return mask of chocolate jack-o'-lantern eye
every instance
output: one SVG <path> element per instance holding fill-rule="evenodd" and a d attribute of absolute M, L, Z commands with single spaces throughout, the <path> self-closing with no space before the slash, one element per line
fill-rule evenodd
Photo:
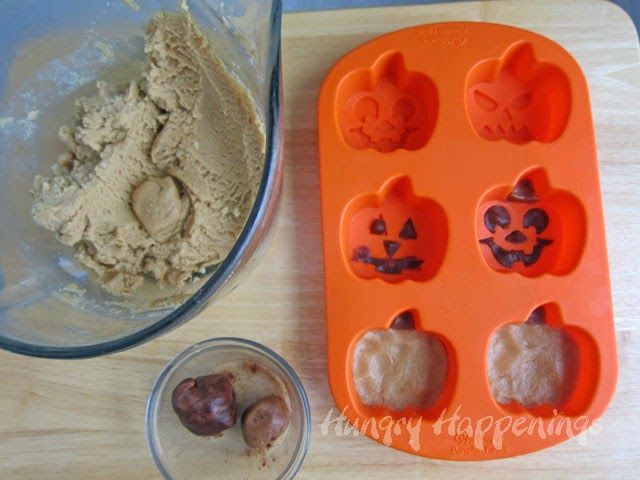
<path fill-rule="evenodd" d="M 526 228 L 533 226 L 537 234 L 539 234 L 545 230 L 548 226 L 549 220 L 547 213 L 542 210 L 538 208 L 528 210 L 524 215 L 523 220 L 523 227 Z"/>
<path fill-rule="evenodd" d="M 404 225 L 399 233 L 399 237 L 405 239 L 417 239 L 417 234 L 414 223 L 411 218 L 408 218 Z"/>
<path fill-rule="evenodd" d="M 371 223 L 370 229 L 370 233 L 376 235 L 387 235 L 386 223 L 381 214 L 380 216 Z"/>
<path fill-rule="evenodd" d="M 493 206 L 486 211 L 484 217 L 484 222 L 486 227 L 490 232 L 495 233 L 496 231 L 496 227 L 499 226 L 504 229 L 508 227 L 511 221 L 509 213 L 507 209 L 501 206 Z"/>

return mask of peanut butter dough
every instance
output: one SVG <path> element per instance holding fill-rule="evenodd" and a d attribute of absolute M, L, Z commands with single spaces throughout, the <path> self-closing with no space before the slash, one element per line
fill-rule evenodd
<path fill-rule="evenodd" d="M 416 330 L 413 318 L 409 311 L 397 317 L 389 329 L 375 329 L 367 332 L 356 344 L 353 359 L 353 376 L 356 390 L 363 404 L 370 406 L 383 406 L 395 411 L 410 407 L 425 408 L 433 405 L 442 392 L 446 379 L 448 366 L 446 352 L 441 342 L 433 335 Z"/>
<path fill-rule="evenodd" d="M 500 327 L 491 338 L 488 353 L 488 374 L 492 392 L 497 402 L 501 404 L 518 403 L 528 408 L 544 405 L 560 406 L 575 385 L 577 356 L 576 348 L 573 342 L 562 330 L 545 325 L 526 322 L 519 324 L 511 324 Z"/>
<path fill-rule="evenodd" d="M 174 180 L 168 177 L 151 177 L 136 187 L 131 197 L 133 210 L 140 222 L 151 236 L 160 243 L 169 239 L 181 231 L 189 211 L 189 197 L 185 194 L 181 196 Z"/>
<path fill-rule="evenodd" d="M 145 276 L 156 279 L 159 286 L 182 286 L 198 271 L 221 262 L 229 252 L 242 228 L 254 200 L 262 170 L 265 151 L 265 138 L 263 126 L 249 93 L 226 69 L 190 16 L 159 13 L 148 24 L 146 45 L 147 63 L 143 79 L 120 89 L 98 81 L 98 95 L 77 100 L 76 121 L 60 129 L 59 136 L 68 151 L 60 156 L 51 177 L 37 176 L 33 184 L 32 216 L 38 224 L 54 232 L 61 243 L 74 246 L 78 260 L 97 273 L 105 289 L 115 294 L 129 294 L 143 283 Z"/>

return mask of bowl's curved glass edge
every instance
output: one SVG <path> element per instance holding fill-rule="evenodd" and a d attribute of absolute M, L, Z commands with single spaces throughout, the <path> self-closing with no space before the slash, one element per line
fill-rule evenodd
<path fill-rule="evenodd" d="M 244 227 L 231 251 L 210 278 L 189 300 L 156 323 L 123 338 L 92 345 L 68 347 L 52 347 L 40 346 L 18 341 L 0 336 L 0 349 L 23 355 L 42 358 L 77 359 L 102 356 L 131 348 L 153 339 L 189 321 L 204 309 L 208 301 L 224 284 L 238 268 L 245 254 L 255 250 L 259 241 L 255 235 L 260 227 L 270 223 L 277 210 L 277 206 L 264 201 L 273 194 L 278 194 L 282 181 L 282 167 L 281 154 L 282 144 L 280 127 L 282 90 L 281 79 L 281 22 L 282 4 L 281 0 L 274 0 L 272 4 L 270 24 L 269 52 L 266 78 L 269 78 L 269 97 L 265 120 L 267 144 L 263 174 L 255 201 Z"/>

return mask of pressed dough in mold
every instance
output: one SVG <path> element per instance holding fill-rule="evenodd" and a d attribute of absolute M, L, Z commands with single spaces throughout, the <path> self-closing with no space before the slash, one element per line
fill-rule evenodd
<path fill-rule="evenodd" d="M 447 376 L 447 357 L 445 349 L 439 339 L 432 335 L 415 329 L 411 312 L 405 312 L 397 317 L 389 329 L 378 329 L 367 332 L 356 344 L 353 356 L 353 374 L 356 390 L 363 404 L 369 406 L 382 406 L 394 411 L 402 410 L 411 407 L 423 408 L 431 406 L 439 397 L 443 390 Z"/>
<path fill-rule="evenodd" d="M 575 385 L 577 376 L 578 349 L 572 338 L 564 330 L 546 324 L 544 306 L 535 309 L 525 323 L 505 325 L 499 328 L 490 339 L 488 355 L 488 374 L 493 396 L 499 404 L 508 404 L 514 402 L 528 408 L 544 405 L 559 406 L 565 402 Z"/>

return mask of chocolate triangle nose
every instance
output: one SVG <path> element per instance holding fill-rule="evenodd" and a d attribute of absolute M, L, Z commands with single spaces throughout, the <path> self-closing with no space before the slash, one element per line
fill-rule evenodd
<path fill-rule="evenodd" d="M 386 240 L 383 242 L 385 250 L 389 258 L 392 258 L 398 250 L 400 248 L 401 244 L 399 242 L 388 240 Z"/>
<path fill-rule="evenodd" d="M 506 241 L 513 244 L 518 244 L 523 243 L 527 241 L 527 238 L 521 231 L 517 230 L 512 232 L 508 235 L 505 238 Z"/>

